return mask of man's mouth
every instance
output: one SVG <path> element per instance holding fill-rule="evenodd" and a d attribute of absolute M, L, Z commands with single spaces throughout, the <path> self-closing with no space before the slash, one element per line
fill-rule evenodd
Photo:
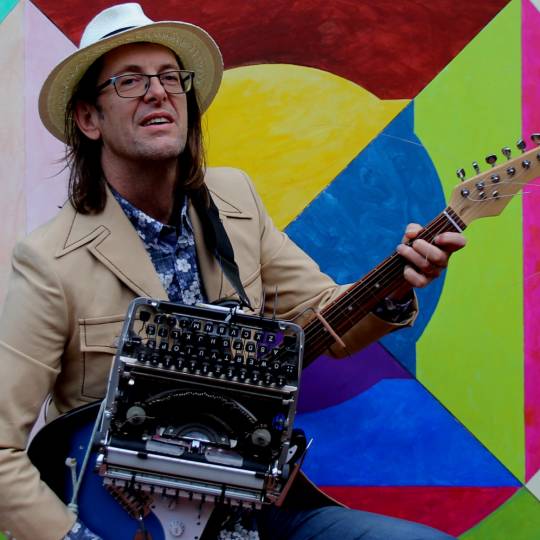
<path fill-rule="evenodd" d="M 151 125 L 156 125 L 167 124 L 171 123 L 171 120 L 165 117 L 154 117 L 142 123 L 142 126 L 145 127 Z"/>

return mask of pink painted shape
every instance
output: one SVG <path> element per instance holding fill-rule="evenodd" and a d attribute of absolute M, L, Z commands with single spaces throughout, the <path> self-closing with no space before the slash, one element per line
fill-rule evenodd
<path fill-rule="evenodd" d="M 321 486 L 324 492 L 351 508 L 387 515 L 421 523 L 444 531 L 454 536 L 458 536 L 469 530 L 494 511 L 518 490 L 514 487 L 486 487 L 402 486 Z"/>
<path fill-rule="evenodd" d="M 27 2 L 25 12 L 25 49 L 26 53 L 25 82 L 25 144 L 26 148 L 25 185 L 27 196 L 27 231 L 32 230 L 54 216 L 58 211 L 58 206 L 63 204 L 66 199 L 67 174 L 62 169 L 64 165 L 56 162 L 64 156 L 64 145 L 52 136 L 43 126 L 39 117 L 37 104 L 39 92 L 44 81 L 51 70 L 59 61 L 76 49 L 73 43 L 46 17 L 31 2 Z"/>
<path fill-rule="evenodd" d="M 526 480 L 530 479 L 540 468 L 540 179 L 535 179 L 532 183 L 539 185 L 531 192 L 536 195 L 523 196 L 523 250 L 524 282 L 525 391 Z M 538 44 L 540 40 L 540 12 L 529 0 L 522 0 L 522 91 L 523 115 L 523 138 L 534 132 L 540 132 L 540 98 L 538 89 L 540 68 L 540 55 L 538 55 Z"/>

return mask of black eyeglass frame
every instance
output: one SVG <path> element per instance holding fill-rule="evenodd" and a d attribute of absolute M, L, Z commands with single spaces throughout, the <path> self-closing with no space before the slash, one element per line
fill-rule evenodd
<path fill-rule="evenodd" d="M 157 74 L 133 73 L 124 73 L 120 75 L 114 76 L 99 84 L 95 89 L 96 95 L 98 94 L 109 85 L 113 86 L 117 95 L 122 98 L 127 99 L 132 99 L 145 96 L 150 87 L 151 79 L 156 76 L 164 89 L 168 94 L 178 95 L 185 94 L 193 89 L 193 80 L 195 76 L 195 72 L 190 70 L 168 70 Z M 144 91 L 141 95 L 135 96 L 125 96 L 121 95 L 116 85 L 117 80 L 131 76 L 141 76 L 147 78 L 147 83 Z M 166 88 L 161 79 L 162 76 L 165 76 L 171 73 L 179 73 L 182 90 L 178 92 L 172 92 Z M 186 90 L 183 89 L 187 81 L 190 87 Z"/>

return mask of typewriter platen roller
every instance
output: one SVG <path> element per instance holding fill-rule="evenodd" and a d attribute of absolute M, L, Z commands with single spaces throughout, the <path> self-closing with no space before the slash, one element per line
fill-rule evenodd
<path fill-rule="evenodd" d="M 195 497 L 217 502 L 258 507 L 263 503 L 276 501 L 288 481 L 292 456 L 301 442 L 296 440 L 292 424 L 295 416 L 303 347 L 303 330 L 291 322 L 246 315 L 236 308 L 203 305 L 191 306 L 140 298 L 132 301 L 123 329 L 110 377 L 103 418 L 98 435 L 99 454 L 98 467 L 105 484 L 176 496 Z"/>

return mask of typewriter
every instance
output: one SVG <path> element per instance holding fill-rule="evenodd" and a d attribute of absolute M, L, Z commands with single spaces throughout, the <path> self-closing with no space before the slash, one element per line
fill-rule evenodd
<path fill-rule="evenodd" d="M 305 447 L 302 433 L 293 430 L 298 394 L 304 338 L 301 327 L 291 322 L 244 314 L 239 308 L 204 305 L 189 306 L 139 297 L 130 304 L 112 367 L 103 412 L 95 440 L 98 450 L 96 465 L 105 485 L 179 498 L 196 498 L 212 503 L 257 508 L 266 503 L 275 503 L 283 493 L 291 474 L 292 465 Z"/>

